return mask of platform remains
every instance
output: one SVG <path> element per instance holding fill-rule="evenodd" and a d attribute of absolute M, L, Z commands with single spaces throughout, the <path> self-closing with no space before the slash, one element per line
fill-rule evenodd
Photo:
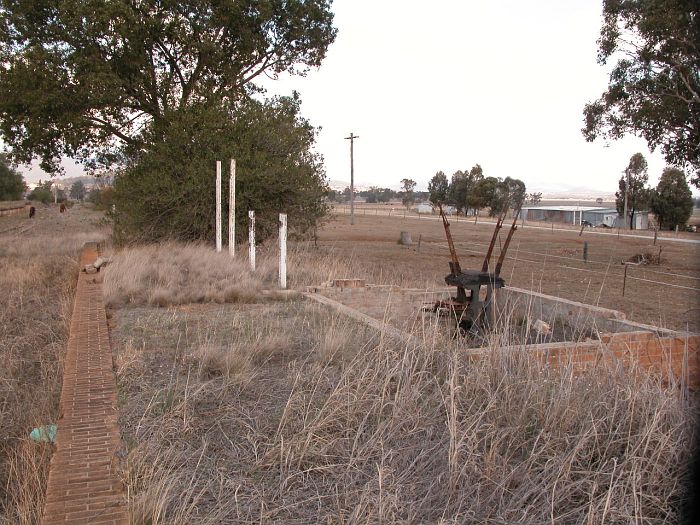
<path fill-rule="evenodd" d="M 542 362 L 543 366 L 573 366 L 574 370 L 615 366 L 632 367 L 660 376 L 666 381 L 685 385 L 694 390 L 700 389 L 700 334 L 677 331 L 631 321 L 621 312 L 518 288 L 504 287 L 499 290 L 497 298 L 497 330 L 509 325 L 508 331 L 521 341 L 505 342 L 504 350 L 528 354 Z M 349 288 L 332 282 L 320 286 L 310 287 L 305 295 L 309 298 L 327 305 L 396 339 L 408 341 L 413 333 L 425 326 L 437 326 L 434 322 L 427 321 L 424 306 L 438 300 L 448 299 L 454 292 L 454 288 L 414 289 L 367 284 L 360 287 Z M 492 351 L 489 347 L 469 346 L 465 340 L 465 358 L 482 359 Z M 542 320 L 555 329 L 552 337 L 540 338 L 531 327 L 538 320 Z"/>
<path fill-rule="evenodd" d="M 89 275 L 81 271 L 77 286 L 64 369 L 57 437 L 57 448 L 51 461 L 46 500 L 41 525 L 74 524 L 100 524 L 125 525 L 129 523 L 125 494 L 116 472 L 117 453 L 121 444 L 116 411 L 117 393 L 100 275 Z M 97 259 L 97 245 L 89 242 L 83 250 L 80 261 L 81 269 Z"/>

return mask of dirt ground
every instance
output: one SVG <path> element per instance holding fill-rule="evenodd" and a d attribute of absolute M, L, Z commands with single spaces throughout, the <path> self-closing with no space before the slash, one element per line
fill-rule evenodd
<path fill-rule="evenodd" d="M 526 227 L 515 232 L 501 274 L 509 285 L 622 311 L 632 320 L 680 330 L 700 331 L 700 244 L 685 243 L 662 239 L 654 246 L 651 239 L 620 237 L 612 233 L 603 236 L 586 229 L 580 237 L 578 230 L 562 231 Z M 335 216 L 318 233 L 319 250 L 330 251 L 373 269 L 372 273 L 384 284 L 391 284 L 433 287 L 444 286 L 443 278 L 449 271 L 449 255 L 443 227 L 439 220 L 365 215 L 357 215 L 352 227 L 348 216 Z M 480 268 L 494 229 L 493 223 L 451 219 L 451 228 L 462 268 Z M 627 265 L 627 276 L 623 297 L 624 264 L 640 254 L 657 255 L 661 249 L 661 264 Z M 409 247 L 397 244 L 401 230 L 411 233 L 413 245 Z M 503 228 L 495 248 L 493 262 L 498 258 L 500 245 L 505 239 L 507 228 Z M 588 262 L 583 261 L 584 242 L 588 242 Z"/>

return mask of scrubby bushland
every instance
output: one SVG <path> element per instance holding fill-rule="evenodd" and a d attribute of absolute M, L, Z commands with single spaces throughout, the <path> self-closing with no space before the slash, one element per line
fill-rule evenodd
<path fill-rule="evenodd" d="M 260 242 L 277 229 L 278 213 L 288 213 L 290 228 L 301 233 L 314 226 L 327 210 L 323 197 L 327 189 L 321 157 L 312 151 L 316 131 L 299 113 L 299 99 L 295 96 L 278 98 L 263 103 L 248 99 L 236 108 L 222 109 L 218 107 L 198 106 L 179 111 L 168 119 L 167 127 L 154 126 L 153 147 L 135 156 L 133 162 L 116 177 L 114 200 L 116 204 L 115 229 L 119 240 L 135 239 L 148 240 L 175 238 L 184 240 L 213 239 L 215 235 L 215 161 L 222 160 L 222 186 L 224 226 L 227 226 L 229 179 L 229 158 L 236 158 L 236 221 L 239 240 L 247 235 L 248 210 L 256 211 L 257 238 Z"/>
<path fill-rule="evenodd" d="M 41 202 L 47 204 L 54 201 L 54 196 L 51 190 L 52 181 L 48 181 L 44 182 L 40 181 L 37 185 L 32 191 L 27 194 L 27 200 Z"/>

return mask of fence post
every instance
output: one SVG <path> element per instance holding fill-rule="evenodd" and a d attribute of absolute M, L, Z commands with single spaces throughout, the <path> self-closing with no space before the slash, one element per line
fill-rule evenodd
<path fill-rule="evenodd" d="M 248 211 L 249 221 L 249 257 L 250 267 L 253 272 L 256 268 L 256 256 L 255 233 L 255 213 L 252 209 Z"/>
<path fill-rule="evenodd" d="M 626 286 L 626 278 L 627 276 L 628 264 L 624 264 L 623 286 L 622 289 L 622 295 L 624 298 Z"/>
<path fill-rule="evenodd" d="M 230 257 L 234 258 L 235 254 L 235 187 L 236 163 L 235 159 L 230 159 L 229 200 L 228 239 L 229 251 Z"/>
<path fill-rule="evenodd" d="M 286 267 L 287 259 L 287 214 L 280 214 L 279 217 L 279 284 L 281 289 L 286 289 L 287 285 L 287 265 Z"/>
<path fill-rule="evenodd" d="M 222 175 L 221 170 L 222 168 L 221 161 L 216 161 L 216 189 L 215 193 L 216 203 L 216 252 L 222 252 L 222 237 L 221 222 L 222 218 L 221 199 L 221 189 Z"/>
<path fill-rule="evenodd" d="M 583 250 L 583 258 L 584 262 L 588 262 L 588 242 L 586 241 L 584 241 Z"/>

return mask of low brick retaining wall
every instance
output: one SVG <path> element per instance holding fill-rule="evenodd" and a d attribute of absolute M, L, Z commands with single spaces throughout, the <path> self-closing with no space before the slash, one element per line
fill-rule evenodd
<path fill-rule="evenodd" d="M 42 525 L 71 524 L 129 524 L 124 490 L 116 474 L 116 454 L 120 446 L 116 404 L 116 386 L 100 277 L 96 275 L 89 275 L 81 271 L 78 282 L 67 350 L 64 363 L 64 373 L 60 404 L 61 417 L 58 422 L 57 447 L 51 461 L 46 500 Z M 81 268 L 95 260 L 97 256 L 97 246 L 91 243 L 86 245 L 81 256 Z"/>
<path fill-rule="evenodd" d="M 0 208 L 0 216 L 4 216 L 26 214 L 28 215 L 30 204 L 8 208 Z"/>
<path fill-rule="evenodd" d="M 606 334 L 601 337 L 601 341 L 590 341 L 537 344 L 509 347 L 514 351 L 527 353 L 542 360 L 544 364 L 552 366 L 571 366 L 575 372 L 601 366 L 608 367 L 620 365 L 626 368 L 637 366 L 639 370 L 658 376 L 667 382 L 677 382 L 695 390 L 700 389 L 700 334 L 680 334 L 676 336 L 661 336 L 647 331 Z M 486 348 L 480 348 L 466 351 L 470 357 L 480 359 L 491 350 Z"/>

